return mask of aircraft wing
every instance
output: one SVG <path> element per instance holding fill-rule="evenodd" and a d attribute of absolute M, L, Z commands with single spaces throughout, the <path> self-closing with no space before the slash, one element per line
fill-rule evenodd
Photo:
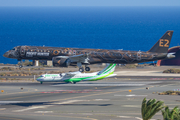
<path fill-rule="evenodd" d="M 81 74 L 81 72 L 77 71 L 75 72 L 69 72 L 65 74 L 73 75 L 80 74 Z"/>
<path fill-rule="evenodd" d="M 66 73 L 64 77 L 73 77 L 78 74 L 82 74 L 79 72 L 68 72 L 70 73 Z"/>
<path fill-rule="evenodd" d="M 80 55 L 66 56 L 58 56 L 58 58 L 69 58 L 71 62 L 76 62 L 89 63 L 88 60 L 90 59 L 88 57 L 90 56 L 87 54 L 80 54 Z"/>

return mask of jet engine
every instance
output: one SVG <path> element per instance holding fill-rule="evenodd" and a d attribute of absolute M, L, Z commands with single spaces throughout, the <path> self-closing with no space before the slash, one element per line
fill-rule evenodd
<path fill-rule="evenodd" d="M 52 62 L 53 62 L 53 66 L 58 67 L 68 67 L 70 64 L 71 63 L 69 58 L 65 58 L 53 57 Z"/>

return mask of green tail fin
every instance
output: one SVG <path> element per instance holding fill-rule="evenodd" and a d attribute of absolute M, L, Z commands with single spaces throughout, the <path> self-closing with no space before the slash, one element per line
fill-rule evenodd
<path fill-rule="evenodd" d="M 113 63 L 109 64 L 102 70 L 98 73 L 98 75 L 103 74 L 110 73 L 114 72 L 116 64 L 111 64 Z"/>

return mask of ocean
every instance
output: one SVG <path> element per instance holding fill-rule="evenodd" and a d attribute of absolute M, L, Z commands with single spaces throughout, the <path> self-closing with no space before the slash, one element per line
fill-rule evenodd
<path fill-rule="evenodd" d="M 180 7 L 0 7 L 0 63 L 7 63 L 16 64 L 18 60 L 5 58 L 1 55 L 15 46 L 21 45 L 42 46 L 64 47 L 85 48 L 112 49 L 134 50 L 138 50 L 145 51 L 149 50 L 157 41 L 167 30 L 174 30 L 174 32 L 170 46 L 171 47 L 179 45 L 180 41 Z"/>

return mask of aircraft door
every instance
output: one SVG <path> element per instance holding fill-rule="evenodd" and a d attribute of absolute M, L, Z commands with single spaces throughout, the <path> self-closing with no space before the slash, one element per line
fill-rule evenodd
<path fill-rule="evenodd" d="M 76 55 L 76 50 L 73 50 L 73 55 Z"/>
<path fill-rule="evenodd" d="M 25 54 L 25 46 L 21 46 L 20 51 L 21 56 L 24 56 Z"/>
<path fill-rule="evenodd" d="M 72 55 L 73 54 L 71 48 L 69 51 L 69 55 Z"/>

